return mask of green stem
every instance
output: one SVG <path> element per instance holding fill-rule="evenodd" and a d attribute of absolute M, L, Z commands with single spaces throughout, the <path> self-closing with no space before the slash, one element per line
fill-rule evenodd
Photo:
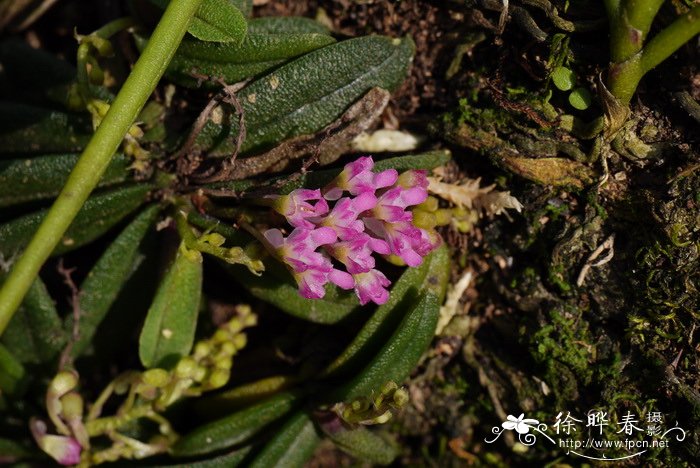
<path fill-rule="evenodd" d="M 629 59 L 641 50 L 652 23 L 658 11 L 663 4 L 663 0 L 623 0 L 617 9 L 617 14 L 610 16 L 611 38 L 611 62 L 620 63 Z"/>
<path fill-rule="evenodd" d="M 96 185 L 128 130 L 155 88 L 176 50 L 202 0 L 173 0 L 169 4 L 146 47 L 100 125 L 81 156 L 64 187 L 21 257 L 15 265 L 0 291 L 0 331 L 1 335 L 39 272 L 40 268 L 50 255 Z"/>
<path fill-rule="evenodd" d="M 665 60 L 683 45 L 695 36 L 700 33 L 700 6 L 695 6 L 691 10 L 675 19 L 672 23 L 661 31 L 647 43 L 642 53 L 641 66 L 644 74 Z"/>
<path fill-rule="evenodd" d="M 625 61 L 611 64 L 608 77 L 608 87 L 611 93 L 625 105 L 629 103 L 642 77 L 653 68 L 665 60 L 687 42 L 700 32 L 700 6 L 696 6 L 688 12 L 678 17 L 668 26 L 651 39 L 643 49 Z"/>

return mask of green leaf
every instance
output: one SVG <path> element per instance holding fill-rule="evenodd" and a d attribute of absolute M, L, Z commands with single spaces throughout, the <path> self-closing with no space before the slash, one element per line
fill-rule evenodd
<path fill-rule="evenodd" d="M 100 237 L 141 205 L 145 200 L 152 187 L 148 184 L 135 184 L 91 196 L 83 206 L 54 251 L 52 255 L 58 255 L 75 249 Z M 49 209 L 44 209 L 20 217 L 0 225 L 0 255 L 5 259 L 11 259 L 21 251 L 28 243 Z"/>
<path fill-rule="evenodd" d="M 6 331 L 2 334 L 2 342 L 7 348 L 12 350 L 13 355 L 22 363 L 45 363 L 55 358 L 67 342 L 68 335 L 63 331 L 61 321 L 54 304 L 42 280 L 37 277 L 28 292 L 21 306 L 11 320 Z"/>
<path fill-rule="evenodd" d="M 236 45 L 241 43 L 245 37 L 247 29 L 247 23 L 242 13 L 236 6 L 234 1 L 224 0 L 203 0 L 195 16 L 192 20 L 187 30 L 191 35 L 203 41 L 220 42 L 228 43 Z M 151 0 L 151 2 L 164 9 L 168 6 L 169 0 Z"/>
<path fill-rule="evenodd" d="M 585 110 L 589 108 L 592 103 L 592 97 L 589 91 L 585 88 L 580 87 L 573 90 L 569 95 L 569 103 L 576 109 L 581 110 Z"/>
<path fill-rule="evenodd" d="M 295 407 L 298 402 L 298 396 L 292 393 L 282 393 L 255 405 L 199 427 L 181 438 L 172 448 L 171 453 L 175 456 L 180 457 L 201 455 L 224 449 L 247 440 L 269 424 L 285 415 Z"/>
<path fill-rule="evenodd" d="M 335 43 L 335 39 L 327 35 L 313 33 L 307 34 L 248 34 L 243 43 L 237 46 L 193 40 L 185 40 L 180 44 L 175 58 L 184 57 L 209 62 L 215 62 L 231 64 L 248 64 L 258 62 L 264 62 L 284 60 L 296 57 L 330 44 Z"/>
<path fill-rule="evenodd" d="M 350 344 L 339 357 L 334 360 L 321 375 L 325 377 L 343 375 L 356 371 L 373 357 L 386 341 L 405 315 L 405 311 L 417 300 L 420 295 L 428 291 L 436 295 L 440 303 L 444 296 L 447 283 L 449 279 L 449 251 L 443 246 L 426 257 L 420 267 L 408 268 L 392 287 L 389 299 L 385 304 L 379 306 Z"/>
<path fill-rule="evenodd" d="M 563 91 L 567 91 L 571 89 L 574 85 L 576 81 L 576 76 L 572 70 L 566 67 L 560 66 L 553 69 L 551 74 L 551 78 L 554 84 L 559 90 Z"/>
<path fill-rule="evenodd" d="M 87 115 L 62 112 L 45 108 L 10 102 L 0 102 L 0 155 L 41 154 L 79 152 L 83 150 L 93 133 L 91 120 Z"/>
<path fill-rule="evenodd" d="M 89 346 L 97 328 L 102 321 L 124 285 L 138 266 L 142 258 L 139 254 L 139 248 L 143 239 L 155 221 L 159 212 L 159 205 L 153 205 L 147 208 L 134 219 L 110 245 L 93 267 L 81 286 L 80 303 L 79 337 L 72 347 L 72 356 L 77 357 Z M 65 328 L 69 332 L 73 327 L 73 318 L 71 314 L 66 322 Z"/>
<path fill-rule="evenodd" d="M 289 273 L 275 259 L 269 259 L 265 263 L 265 274 L 261 276 L 254 276 L 246 269 L 236 266 L 231 266 L 227 268 L 234 278 L 242 284 L 252 295 L 273 305 L 285 312 L 296 317 L 316 323 L 325 324 L 331 324 L 336 323 L 359 308 L 359 303 L 354 295 L 350 292 L 342 291 L 331 285 L 326 286 L 326 295 L 321 299 L 307 299 L 299 295 L 298 287 Z"/>
<path fill-rule="evenodd" d="M 299 377 L 278 375 L 268 377 L 232 388 L 221 393 L 198 399 L 194 404 L 195 411 L 200 414 L 206 417 L 211 417 L 225 412 L 232 411 L 270 397 L 280 392 L 289 388 L 300 381 Z"/>
<path fill-rule="evenodd" d="M 147 314 L 139 339 L 139 357 L 145 368 L 162 367 L 170 367 L 176 363 L 178 359 L 188 354 L 193 344 L 201 295 L 202 279 L 202 260 L 190 260 L 179 249 L 159 286 L 152 304 Z"/>
<path fill-rule="evenodd" d="M 324 432 L 339 448 L 360 460 L 374 464 L 383 465 L 387 465 L 393 462 L 398 455 L 398 451 L 396 445 L 391 443 L 386 439 L 364 427 L 360 426 L 359 427 L 350 429 L 344 427 L 337 431 L 328 430 Z"/>
<path fill-rule="evenodd" d="M 29 159 L 18 159 L 0 160 L 0 207 L 4 207 L 41 199 L 52 198 L 58 195 L 78 159 L 78 154 L 36 156 Z M 98 187 L 104 187 L 116 184 L 127 180 L 129 176 L 128 167 L 130 163 L 129 158 L 121 154 L 117 154 L 111 161 L 100 181 Z"/>
<path fill-rule="evenodd" d="M 313 422 L 306 412 L 298 412 L 289 419 L 256 457 L 248 467 L 253 468 L 290 468 L 303 467 L 306 461 L 310 458 L 321 439 Z"/>
<path fill-rule="evenodd" d="M 32 453 L 28 448 L 14 440 L 4 438 L 0 438 L 0 463 L 11 465 L 13 463 L 21 459 L 32 455 Z"/>
<path fill-rule="evenodd" d="M 248 30 L 249 34 L 286 34 L 315 33 L 329 35 L 330 31 L 326 26 L 319 22 L 310 18 L 290 16 L 275 16 L 271 17 L 264 17 L 251 19 L 248 23 Z"/>
<path fill-rule="evenodd" d="M 237 93 L 245 115 L 246 136 L 241 149 L 243 154 L 275 145 L 288 138 L 300 135 L 311 135 L 335 121 L 344 113 L 346 109 L 373 87 L 379 87 L 390 90 L 396 89 L 407 75 L 414 51 L 414 44 L 410 38 L 396 39 L 379 36 L 367 36 L 330 45 L 311 52 L 277 69 L 269 75 L 256 80 Z M 196 146 L 213 156 L 228 156 L 234 152 L 239 123 L 234 111 L 212 116 L 198 136 Z"/>
<path fill-rule="evenodd" d="M 0 397 L 4 394 L 12 394 L 18 391 L 22 380 L 25 375 L 25 370 L 21 363 L 13 356 L 11 352 L 2 345 L 0 345 Z"/>
<path fill-rule="evenodd" d="M 449 150 L 438 150 L 417 154 L 394 157 L 375 161 L 375 172 L 393 168 L 400 172 L 412 169 L 422 169 L 429 170 L 446 164 L 452 158 Z M 298 188 L 321 188 L 331 181 L 342 171 L 342 167 L 332 169 L 312 171 L 293 177 L 285 176 L 271 179 L 269 184 L 275 187 L 276 193 L 286 194 Z M 260 187 L 260 180 L 238 180 L 208 184 L 207 188 L 224 190 L 245 191 Z"/>
<path fill-rule="evenodd" d="M 48 102 L 55 102 L 63 104 L 67 101 L 69 86 L 74 82 L 76 74 L 75 68 L 66 61 L 43 49 L 30 46 L 28 42 L 16 37 L 0 41 L 0 62 L 3 66 L 0 70 L 0 98 L 9 100 L 40 104 Z"/>
<path fill-rule="evenodd" d="M 417 364 L 420 358 L 430 344 L 434 335 L 439 314 L 440 302 L 436 294 L 429 291 L 420 296 L 413 307 L 409 309 L 398 327 L 389 339 L 363 370 L 347 383 L 337 388 L 324 397 L 325 401 L 332 402 L 347 401 L 360 397 L 370 396 L 374 392 L 379 391 L 386 382 L 392 381 L 400 384 L 406 379 Z"/>
<path fill-rule="evenodd" d="M 219 78 L 226 83 L 235 83 L 251 77 L 259 75 L 291 59 L 335 42 L 331 36 L 312 33 L 308 34 L 249 34 L 241 45 L 236 46 L 226 43 L 217 43 L 194 40 L 183 40 L 167 71 L 168 78 L 187 87 L 220 87 L 219 83 L 211 81 L 203 83 L 201 79 L 193 74 L 209 76 Z M 141 48 L 145 47 L 146 39 L 135 36 L 137 45 Z"/>
<path fill-rule="evenodd" d="M 176 464 L 152 466 L 151 468 L 234 468 L 240 465 L 252 451 L 252 446 L 234 450 L 230 453 L 212 458 L 199 461 L 194 461 L 180 464 Z"/>

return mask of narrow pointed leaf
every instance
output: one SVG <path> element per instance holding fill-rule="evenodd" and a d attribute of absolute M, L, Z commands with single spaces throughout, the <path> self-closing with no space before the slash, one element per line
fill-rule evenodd
<path fill-rule="evenodd" d="M 52 255 L 56 255 L 73 250 L 98 238 L 136 209 L 145 201 L 152 187 L 147 184 L 137 184 L 115 189 L 90 197 L 83 206 Z M 44 209 L 20 217 L 0 225 L 0 255 L 6 259 L 10 259 L 17 255 L 26 245 L 36 231 L 48 210 Z"/>
<path fill-rule="evenodd" d="M 273 17 L 262 17 L 249 20 L 248 25 L 248 30 L 249 34 L 290 34 L 307 33 L 330 34 L 330 30 L 323 24 L 311 18 L 290 16 L 275 16 Z"/>
<path fill-rule="evenodd" d="M 192 20 L 187 31 L 193 36 L 200 40 L 207 41 L 229 43 L 235 45 L 241 43 L 245 37 L 247 28 L 246 20 L 242 12 L 234 5 L 238 2 L 227 0 L 203 0 L 195 16 Z M 163 9 L 168 6 L 169 0 L 152 0 L 150 1 Z"/>
<path fill-rule="evenodd" d="M 237 94 L 245 115 L 246 137 L 240 150 L 244 153 L 269 147 L 289 138 L 301 135 L 311 135 L 335 121 L 356 101 L 374 86 L 390 90 L 396 89 L 406 77 L 411 63 L 415 46 L 410 38 L 396 39 L 380 36 L 367 36 L 337 43 L 318 49 L 282 66 L 270 74 L 252 82 Z M 196 140 L 197 147 L 211 155 L 220 156 L 231 155 L 234 151 L 239 130 L 237 117 L 233 111 L 222 120 L 215 116 L 209 120 Z"/>
<path fill-rule="evenodd" d="M 91 342 L 97 328 L 100 324 L 126 282 L 139 264 L 142 258 L 139 254 L 139 249 L 142 240 L 154 223 L 159 211 L 158 205 L 153 205 L 147 208 L 134 219 L 111 244 L 93 267 L 81 286 L 80 302 L 79 339 L 73 344 L 72 353 L 74 357 L 80 355 Z M 73 326 L 72 314 L 68 319 L 66 325 L 66 330 L 72 330 Z"/>
<path fill-rule="evenodd" d="M 79 154 L 64 154 L 39 156 L 28 159 L 16 159 L 0 160 L 0 207 L 4 207 L 41 199 L 52 198 L 58 195 L 78 159 Z M 130 160 L 122 154 L 117 154 L 111 161 L 100 181 L 98 187 L 103 187 L 116 184 L 128 180 Z"/>
<path fill-rule="evenodd" d="M 331 363 L 323 374 L 325 376 L 345 375 L 349 372 L 356 371 L 373 357 L 401 321 L 406 312 L 419 296 L 427 291 L 435 292 L 440 301 L 444 295 L 449 275 L 449 253 L 444 246 L 425 257 L 421 266 L 414 268 L 408 268 L 393 286 L 389 299 L 386 303 L 378 307 L 374 313 L 342 354 Z"/>
<path fill-rule="evenodd" d="M 305 412 L 298 412 L 288 420 L 250 464 L 250 468 L 301 468 L 311 456 L 321 440 L 319 433 L 309 415 Z"/>
<path fill-rule="evenodd" d="M 435 294 L 429 292 L 420 296 L 416 304 L 409 310 L 396 330 L 372 360 L 353 378 L 347 383 L 339 387 L 323 398 L 330 402 L 348 401 L 355 398 L 369 396 L 380 390 L 385 383 L 390 381 L 400 384 L 406 379 L 430 344 L 434 335 L 439 314 L 440 302 Z"/>
<path fill-rule="evenodd" d="M 292 393 L 282 393 L 255 405 L 204 425 L 182 437 L 171 450 L 172 454 L 179 457 L 200 455 L 222 450 L 245 441 L 269 424 L 285 415 L 294 408 L 298 401 L 298 397 Z"/>
<path fill-rule="evenodd" d="M 362 461 L 380 465 L 387 465 L 393 462 L 398 455 L 397 447 L 384 438 L 363 426 L 355 428 L 342 428 L 336 431 L 325 431 L 325 433 L 339 448 Z"/>
<path fill-rule="evenodd" d="M 25 371 L 22 365 L 12 354 L 7 348 L 0 344 L 0 397 L 4 394 L 13 394 L 19 390 L 21 382 L 25 375 Z"/>
<path fill-rule="evenodd" d="M 227 268 L 234 278 L 242 284 L 252 295 L 273 305 L 285 312 L 296 317 L 316 323 L 331 324 L 338 322 L 359 308 L 359 302 L 352 292 L 344 292 L 331 285 L 326 286 L 326 295 L 321 299 L 306 299 L 299 294 L 298 287 L 291 276 L 277 261 L 271 259 L 265 262 L 265 269 L 266 273 L 260 276 L 254 276 L 246 269 L 236 266 L 232 266 Z"/>
<path fill-rule="evenodd" d="M 139 346 L 139 356 L 143 365 L 147 368 L 160 367 L 170 367 L 176 363 L 178 359 L 188 354 L 193 344 L 201 296 L 202 276 L 202 261 L 191 260 L 178 251 L 159 286 L 152 304 L 148 312 L 140 335 Z"/>
<path fill-rule="evenodd" d="M 63 331 L 60 318 L 42 280 L 38 276 L 28 292 L 21 306 L 10 322 L 2 337 L 2 342 L 7 348 L 12 350 L 13 355 L 22 363 L 45 363 L 56 357 L 67 342 L 68 335 Z"/>

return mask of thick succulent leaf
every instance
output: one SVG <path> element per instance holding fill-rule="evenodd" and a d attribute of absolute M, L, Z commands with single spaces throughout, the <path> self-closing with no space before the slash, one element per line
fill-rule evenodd
<path fill-rule="evenodd" d="M 91 196 L 83 206 L 52 255 L 57 255 L 77 248 L 98 238 L 136 209 L 145 201 L 152 186 L 148 184 L 137 184 L 115 189 L 96 195 Z M 0 225 L 0 254 L 5 259 L 10 259 L 16 256 L 28 243 L 46 214 L 47 208 L 20 217 Z"/>
<path fill-rule="evenodd" d="M 282 393 L 255 405 L 199 427 L 181 438 L 173 447 L 171 452 L 174 456 L 183 457 L 196 456 L 222 450 L 245 441 L 257 433 L 267 425 L 280 418 L 293 409 L 298 402 L 298 397 L 292 393 Z"/>
<path fill-rule="evenodd" d="M 42 280 L 37 277 L 25 297 L 22 304 L 11 320 L 2 336 L 2 342 L 21 363 L 45 363 L 56 357 L 67 342 L 68 335 L 63 331 L 60 318 L 53 302 Z"/>
<path fill-rule="evenodd" d="M 323 24 L 310 18 L 289 16 L 276 16 L 272 17 L 264 17 L 251 19 L 248 23 L 248 34 L 301 34 L 305 33 L 330 34 L 330 30 Z"/>
<path fill-rule="evenodd" d="M 412 60 L 414 45 L 410 38 L 396 39 L 379 36 L 367 36 L 330 45 L 307 54 L 277 69 L 269 75 L 256 80 L 237 93 L 245 115 L 246 136 L 241 149 L 243 153 L 272 146 L 283 140 L 296 136 L 313 134 L 336 120 L 351 105 L 373 87 L 379 87 L 390 90 L 395 89 L 405 78 Z M 213 156 L 228 156 L 234 152 L 240 125 L 234 111 L 212 114 L 196 141 L 196 146 Z"/>
<path fill-rule="evenodd" d="M 189 24 L 188 31 L 191 35 L 201 40 L 234 44 L 240 44 L 245 37 L 247 29 L 247 24 L 242 12 L 236 6 L 237 1 L 223 0 L 203 0 L 195 16 Z M 151 2 L 164 9 L 168 4 L 170 0 L 151 0 Z"/>
<path fill-rule="evenodd" d="M 139 339 L 139 356 L 142 363 L 146 368 L 161 367 L 170 368 L 182 357 L 189 353 L 193 344 L 201 296 L 202 278 L 202 260 L 190 259 L 178 250 L 157 290 L 152 304 L 147 314 Z"/>
<path fill-rule="evenodd" d="M 237 266 L 232 266 L 227 269 L 252 295 L 273 305 L 285 312 L 296 317 L 316 323 L 331 324 L 338 322 L 359 308 L 359 303 L 356 297 L 350 292 L 342 291 L 331 285 L 326 286 L 326 296 L 321 299 L 306 299 L 299 294 L 298 287 L 289 273 L 276 260 L 270 259 L 265 264 L 265 274 L 260 276 L 254 276 L 249 271 Z"/>
<path fill-rule="evenodd" d="M 0 208 L 30 201 L 56 197 L 61 190 L 78 159 L 78 154 L 35 156 L 28 159 L 16 159 L 0 160 Z M 116 184 L 127 180 L 129 176 L 128 167 L 130 163 L 129 159 L 122 154 L 117 154 L 111 161 L 100 181 L 98 187 L 104 187 Z"/>
<path fill-rule="evenodd" d="M 309 415 L 305 412 L 298 412 L 289 419 L 252 461 L 248 467 L 253 468 L 301 468 L 310 457 L 321 440 L 319 433 Z"/>
<path fill-rule="evenodd" d="M 141 242 L 157 218 L 159 210 L 158 205 L 152 205 L 139 214 L 122 232 L 105 251 L 86 277 L 81 286 L 80 302 L 79 337 L 72 347 L 72 353 L 74 357 L 79 356 L 90 344 L 97 328 L 102 321 L 121 290 L 142 259 L 139 253 Z M 73 330 L 73 317 L 70 315 L 65 326 L 66 330 Z"/>
<path fill-rule="evenodd" d="M 400 384 L 406 379 L 417 364 L 420 358 L 432 341 L 439 316 L 440 302 L 437 295 L 432 292 L 425 292 L 407 312 L 403 320 L 389 339 L 379 351 L 359 373 L 347 383 L 337 388 L 323 398 L 330 402 L 348 401 L 355 398 L 369 396 L 379 391 L 386 382 L 392 381 Z"/>
<path fill-rule="evenodd" d="M 21 382 L 25 375 L 25 370 L 21 363 L 14 357 L 10 351 L 0 344 L 0 395 L 5 394 L 12 394 L 18 391 L 21 385 Z"/>
<path fill-rule="evenodd" d="M 398 451 L 396 445 L 372 431 L 362 426 L 354 428 L 347 428 L 343 427 L 336 431 L 328 430 L 324 432 L 339 448 L 362 461 L 380 465 L 387 465 L 393 462 L 398 455 Z"/>
<path fill-rule="evenodd" d="M 45 108 L 10 102 L 0 102 L 0 155 L 14 157 L 24 154 L 39 154 L 81 152 L 93 134 L 91 121 L 88 115 L 67 113 Z"/>
<path fill-rule="evenodd" d="M 324 372 L 324 376 L 344 375 L 358 370 L 374 356 L 404 317 L 405 312 L 411 305 L 415 303 L 419 296 L 428 292 L 438 297 L 438 302 L 442 302 L 449 277 L 449 251 L 443 246 L 427 256 L 419 267 L 407 268 L 397 282 L 393 285 L 389 299 L 385 304 L 379 306 L 342 354 L 332 362 Z"/>

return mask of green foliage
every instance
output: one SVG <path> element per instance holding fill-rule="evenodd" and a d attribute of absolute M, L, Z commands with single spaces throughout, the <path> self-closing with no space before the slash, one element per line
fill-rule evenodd
<path fill-rule="evenodd" d="M 152 226 L 159 212 L 159 207 L 154 205 L 147 208 L 134 219 L 109 246 L 87 275 L 85 281 L 81 284 L 79 329 L 80 333 L 78 340 L 74 342 L 71 350 L 73 356 L 78 356 L 90 345 L 96 330 L 102 321 L 130 276 L 136 269 L 142 258 L 140 254 L 140 244 Z M 66 330 L 73 330 L 73 318 L 71 314 L 66 324 Z"/>
<path fill-rule="evenodd" d="M 58 255 L 80 247 L 100 237 L 141 205 L 145 200 L 151 188 L 149 184 L 133 184 L 125 187 L 114 189 L 92 197 L 85 203 L 73 222 L 62 238 L 61 244 L 56 247 L 53 254 Z M 30 238 L 46 215 L 47 210 L 39 210 L 0 225 L 0 253 L 5 259 L 10 259 L 25 247 Z"/>
<path fill-rule="evenodd" d="M 68 335 L 63 331 L 60 318 L 53 302 L 40 278 L 36 278 L 22 305 L 8 326 L 7 332 L 2 336 L 2 342 L 7 349 L 11 349 L 14 356 L 22 363 L 46 363 L 55 358 L 66 343 Z"/>
<path fill-rule="evenodd" d="M 246 35 L 247 29 L 247 24 L 243 14 L 236 3 L 240 3 L 227 0 L 203 0 L 195 16 L 192 20 L 187 30 L 191 35 L 200 40 L 237 45 L 243 41 Z M 149 0 L 161 8 L 165 8 L 169 2 L 168 0 Z"/>
<path fill-rule="evenodd" d="M 26 159 L 14 159 L 0 160 L 0 207 L 4 207 L 32 201 L 56 197 L 68 177 L 78 158 L 77 154 L 56 155 L 38 156 Z M 113 158 L 100 181 L 98 187 L 104 187 L 117 184 L 126 181 L 129 176 L 128 167 L 130 162 L 123 154 L 118 154 Z"/>
<path fill-rule="evenodd" d="M 282 393 L 255 405 L 201 426 L 183 437 L 178 442 L 172 449 L 173 455 L 180 457 L 199 455 L 215 452 L 243 442 L 260 431 L 266 426 L 282 417 L 293 409 L 298 403 L 298 396 L 293 393 Z"/>
<path fill-rule="evenodd" d="M 287 421 L 259 454 L 254 458 L 249 466 L 253 468 L 279 468 L 301 466 L 309 458 L 320 441 L 318 431 L 309 415 L 304 412 L 298 412 Z"/>
<path fill-rule="evenodd" d="M 146 368 L 157 367 L 170 367 L 180 358 L 189 353 L 193 344 L 200 304 L 202 277 L 202 259 L 192 259 L 180 249 L 169 267 L 159 286 L 151 306 L 148 311 L 139 341 L 139 356 L 142 363 Z"/>
<path fill-rule="evenodd" d="M 396 90 L 408 74 L 415 48 L 411 39 L 368 36 L 337 42 L 323 24 L 303 17 L 244 19 L 252 13 L 251 0 L 175 0 L 177 5 L 150 34 L 139 24 L 135 38 L 147 67 L 138 64 L 116 98 L 107 89 L 102 61 L 115 49 L 109 38 L 134 24 L 131 19 L 118 19 L 79 39 L 77 70 L 48 54 L 0 43 L 0 60 L 17 61 L 21 66 L 0 72 L 0 84 L 23 90 L 22 75 L 38 90 L 32 95 L 2 91 L 0 107 L 0 207 L 9 208 L 0 218 L 0 250 L 3 269 L 20 256 L 41 224 L 39 243 L 51 244 L 44 231 L 60 237 L 54 256 L 93 244 L 75 255 L 80 285 L 66 314 L 64 301 L 57 306 L 49 293 L 60 292 L 55 272 L 42 270 L 48 289 L 36 273 L 51 250 L 26 265 L 33 284 L 2 337 L 0 348 L 0 408 L 9 407 L 15 422 L 37 415 L 39 391 L 29 403 L 12 400 L 26 388 L 46 389 L 46 417 L 35 419 L 31 426 L 40 448 L 45 437 L 63 444 L 73 438 L 83 446 L 82 465 L 168 454 L 186 466 L 301 466 L 324 437 L 364 461 L 388 465 L 396 456 L 396 447 L 374 431 L 357 425 L 383 423 L 406 402 L 406 391 L 400 388 L 432 341 L 448 278 L 449 255 L 445 246 L 426 258 L 421 267 L 407 270 L 394 285 L 390 302 L 375 309 L 360 306 L 354 294 L 329 286 L 323 300 L 306 300 L 278 261 L 260 254 L 260 245 L 236 229 L 243 228 L 259 238 L 261 229 L 274 226 L 268 211 L 208 196 L 217 185 L 204 185 L 184 169 L 190 156 L 200 152 L 205 165 L 221 163 L 214 158 L 236 154 L 236 139 L 241 129 L 232 96 L 221 101 L 200 129 L 195 122 L 196 112 L 183 113 L 197 138 L 182 143 L 180 159 L 174 163 L 172 104 L 197 103 L 166 87 L 164 102 L 154 100 L 140 113 L 163 68 L 176 83 L 189 86 L 203 73 L 228 84 L 256 77 L 234 95 L 243 109 L 246 136 L 239 151 L 243 156 L 301 135 L 313 135 L 334 123 L 371 88 Z M 240 377 L 247 392 L 232 394 L 238 408 L 219 410 L 214 421 L 202 417 L 197 404 L 191 421 L 186 400 L 228 384 L 234 355 L 248 342 L 241 329 L 257 322 L 249 307 L 207 301 L 219 326 L 208 339 L 200 339 L 213 325 L 198 319 L 204 296 L 203 282 L 206 263 L 203 253 L 217 258 L 252 296 L 269 305 L 266 314 L 286 312 L 306 330 L 325 329 L 350 344 L 325 372 L 319 372 L 330 359 L 308 359 L 268 386 Z M 123 310 L 134 292 L 134 272 L 158 257 L 154 249 L 161 244 L 168 263 L 148 266 L 151 273 L 162 269 L 164 274 L 138 294 L 152 299 L 148 310 Z M 377 160 L 376 170 L 431 169 L 445 164 L 451 156 L 446 150 Z M 297 178 L 267 178 L 261 182 L 280 195 L 300 187 L 321 187 L 340 172 L 339 167 L 305 173 Z M 114 339 L 127 356 L 141 325 L 137 351 L 144 370 L 128 370 L 128 359 L 105 360 L 98 338 Z M 342 431 L 329 431 L 322 418 L 341 419 L 333 410 L 345 414 Z M 261 185 L 259 179 L 220 183 L 250 188 Z M 41 206 L 56 197 L 57 215 Z M 230 279 L 211 276 L 214 291 Z M 32 67 L 48 70 L 46 76 L 30 76 Z M 113 319 L 121 319 L 120 330 L 110 328 Z M 122 143 L 122 151 L 110 161 L 108 157 Z M 151 0 L 163 10 L 171 2 Z M 24 364 L 39 370 L 35 375 L 24 371 Z M 179 249 L 173 247 L 175 233 L 179 234 Z M 96 185 L 104 189 L 89 195 Z"/>
<path fill-rule="evenodd" d="M 244 153 L 265 148 L 291 137 L 314 133 L 335 121 L 349 106 L 374 86 L 394 90 L 405 78 L 413 55 L 414 45 L 411 39 L 394 39 L 378 36 L 369 36 L 344 41 L 324 47 L 301 57 L 277 69 L 272 73 L 254 81 L 237 93 L 245 116 L 246 136 L 240 151 Z M 209 119 L 196 141 L 196 146 L 211 156 L 222 156 L 234 153 L 239 128 L 236 113 L 232 110 Z"/>

